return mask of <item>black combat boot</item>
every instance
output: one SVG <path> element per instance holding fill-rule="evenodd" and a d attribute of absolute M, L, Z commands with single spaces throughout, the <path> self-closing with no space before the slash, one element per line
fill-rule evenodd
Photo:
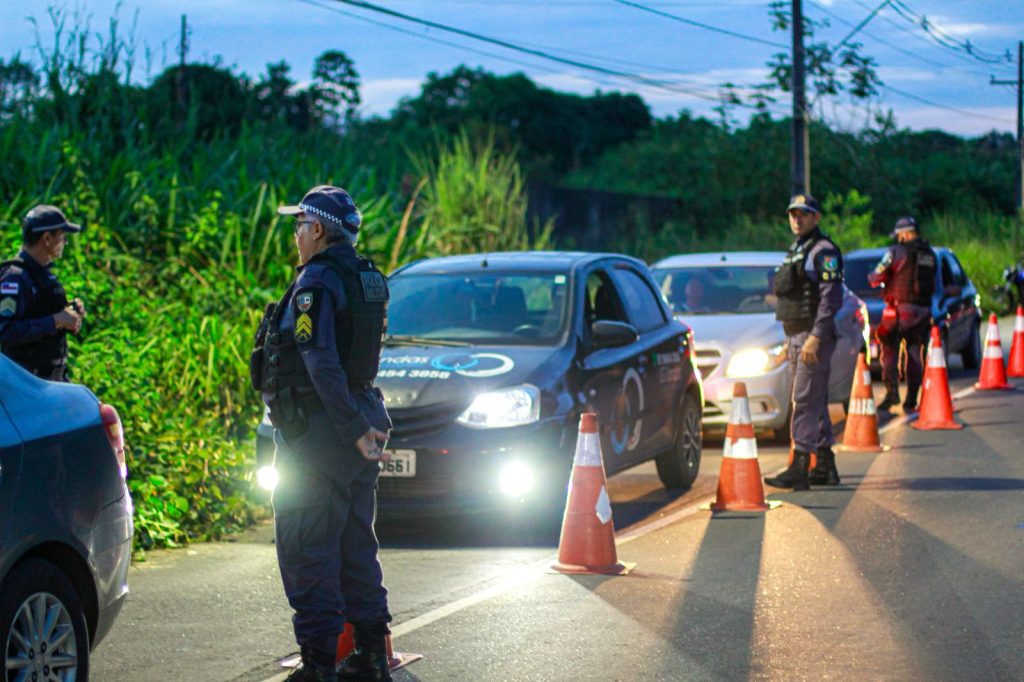
<path fill-rule="evenodd" d="M 900 403 L 899 392 L 899 384 L 898 379 L 895 381 L 890 380 L 886 382 L 886 394 L 883 400 L 877 406 L 876 410 L 887 412 Z"/>
<path fill-rule="evenodd" d="M 290 682 L 337 682 L 339 678 L 335 666 L 335 652 L 325 650 L 321 651 L 304 645 L 301 649 L 301 664 L 286 679 Z"/>
<path fill-rule="evenodd" d="M 808 480 L 810 484 L 817 485 L 834 486 L 839 485 L 840 479 L 835 462 L 835 454 L 831 448 L 821 448 L 817 453 L 817 459 L 816 466 L 808 473 Z"/>
<path fill-rule="evenodd" d="M 389 659 L 388 659 L 386 638 L 390 631 L 386 622 L 369 623 L 355 623 L 355 639 L 356 649 L 344 662 L 339 671 L 338 680 L 346 682 L 392 682 Z"/>
<path fill-rule="evenodd" d="M 790 488 L 794 490 L 809 490 L 808 475 L 810 453 L 802 450 L 794 450 L 793 455 L 793 460 L 789 467 L 780 475 L 772 478 L 765 478 L 765 483 L 771 486 L 781 488 Z"/>

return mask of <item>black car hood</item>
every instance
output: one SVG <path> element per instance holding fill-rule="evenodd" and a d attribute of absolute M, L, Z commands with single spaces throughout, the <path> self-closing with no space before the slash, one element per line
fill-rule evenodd
<path fill-rule="evenodd" d="M 392 347 L 383 350 L 376 384 L 382 389 L 387 407 L 393 409 L 460 403 L 468 405 L 476 395 L 482 392 L 529 382 L 536 383 L 538 375 L 546 375 L 543 367 L 558 354 L 558 349 L 549 347 L 475 347 L 467 348 L 404 346 Z"/>

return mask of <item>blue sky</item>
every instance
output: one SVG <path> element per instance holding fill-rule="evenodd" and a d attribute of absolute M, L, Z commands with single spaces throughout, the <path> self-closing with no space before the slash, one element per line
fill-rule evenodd
<path fill-rule="evenodd" d="M 665 89 L 547 61 L 326 0 L 123 0 L 119 15 L 126 26 L 137 16 L 136 40 L 149 49 L 152 76 L 175 55 L 181 13 L 189 15 L 191 59 L 223 58 L 223 62 L 253 76 L 264 71 L 268 62 L 288 61 L 297 80 L 308 79 L 315 56 L 328 49 L 343 49 L 354 61 L 363 81 L 364 113 L 386 114 L 401 96 L 415 94 L 428 71 L 447 72 L 462 62 L 500 73 L 523 71 L 543 85 L 586 94 L 598 89 L 639 92 L 659 117 L 685 109 L 713 116 L 711 97 L 723 81 L 744 84 L 762 82 L 768 77 L 765 63 L 778 48 L 685 24 L 610 0 L 435 0 L 378 0 L 377 5 L 580 61 L 672 84 Z M 974 59 L 961 50 L 944 48 L 890 7 L 882 10 L 857 37 L 876 61 L 886 86 L 877 105 L 893 111 L 900 127 L 935 128 L 968 135 L 1015 130 L 1016 100 L 1014 89 L 989 85 L 989 78 L 1016 79 L 1016 42 L 1024 37 L 1024 2 L 1013 0 L 902 0 L 904 7 L 928 20 L 948 43 L 970 43 L 983 53 L 1011 52 L 1015 62 L 992 64 Z M 770 42 L 787 43 L 787 35 L 771 31 L 766 0 L 637 0 L 642 4 L 691 20 Z M 45 45 L 53 39 L 45 0 L 5 0 L 0 19 L 0 57 L 35 55 L 36 30 L 28 19 L 35 16 Z M 803 0 L 807 16 L 832 22 L 819 36 L 837 43 L 875 8 L 881 0 Z M 857 129 L 865 120 L 865 111 L 839 102 L 825 102 L 816 111 L 834 125 Z M 118 1 L 91 0 L 64 5 L 90 17 L 91 30 L 104 31 Z M 145 79 L 146 60 L 140 48 L 135 72 Z M 789 101 L 783 97 L 775 108 L 785 113 Z"/>

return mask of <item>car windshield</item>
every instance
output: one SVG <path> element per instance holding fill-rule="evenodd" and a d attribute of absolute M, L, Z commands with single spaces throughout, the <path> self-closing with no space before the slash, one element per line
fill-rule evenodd
<path fill-rule="evenodd" d="M 484 273 L 400 274 L 390 280 L 391 299 L 389 306 L 388 334 L 396 338 L 413 337 L 421 341 L 451 341 L 495 345 L 557 345 L 564 333 L 567 319 L 568 276 L 562 273 L 506 272 L 489 272 Z"/>
<path fill-rule="evenodd" d="M 868 282 L 868 276 L 880 262 L 881 257 L 857 257 L 844 260 L 843 269 L 843 274 L 846 286 L 861 298 L 881 298 L 885 291 L 881 288 L 872 288 Z"/>
<path fill-rule="evenodd" d="M 772 266 L 717 266 L 709 267 L 693 266 L 689 267 L 656 269 L 653 273 L 655 279 L 674 313 L 690 315 L 715 314 L 749 314 L 774 312 L 775 300 L 771 290 L 776 268 Z"/>

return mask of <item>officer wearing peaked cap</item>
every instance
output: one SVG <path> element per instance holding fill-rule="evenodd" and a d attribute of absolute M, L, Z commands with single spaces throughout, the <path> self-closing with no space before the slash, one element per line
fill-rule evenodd
<path fill-rule="evenodd" d="M 295 217 L 294 233 L 300 261 L 297 276 L 280 301 L 269 305 L 259 328 L 251 362 L 252 380 L 269 408 L 277 445 L 275 463 L 280 479 L 273 496 L 279 566 L 287 598 L 294 611 L 293 624 L 303 663 L 289 680 L 391 680 L 385 646 L 390 616 L 374 530 L 375 488 L 391 424 L 380 391 L 372 385 L 378 370 L 389 293 L 386 279 L 369 260 L 359 257 L 354 249 L 362 218 L 352 198 L 341 188 L 320 185 L 309 191 L 298 205 L 279 208 L 278 213 Z M 354 628 L 355 650 L 338 670 L 335 655 L 347 647 L 347 622 Z"/>
<path fill-rule="evenodd" d="M 770 486 L 806 490 L 810 484 L 838 485 L 839 478 L 832 449 L 834 442 L 828 408 L 828 393 L 831 358 L 837 342 L 836 316 L 842 305 L 843 260 L 840 250 L 819 228 L 822 207 L 811 195 L 796 195 L 789 201 L 788 212 L 790 227 L 795 239 L 775 277 L 774 292 L 777 297 L 776 316 L 783 324 L 786 335 L 793 387 L 791 428 L 794 445 L 793 462 L 780 476 L 764 479 Z M 808 471 L 811 452 L 816 453 L 818 462 L 814 470 Z"/>
<path fill-rule="evenodd" d="M 899 374 L 898 365 L 901 344 L 905 344 L 907 355 L 906 375 L 907 389 L 903 406 L 905 414 L 916 411 L 918 393 L 923 377 L 923 352 L 928 341 L 932 321 L 931 312 L 937 266 L 937 258 L 927 241 L 921 238 L 916 220 L 910 215 L 897 220 L 893 233 L 896 243 L 890 247 L 868 279 L 872 287 L 885 286 L 886 309 L 877 330 L 882 352 L 882 375 L 887 394 L 878 406 L 879 410 L 888 410 L 899 403 Z"/>
<path fill-rule="evenodd" d="M 81 226 L 70 222 L 58 208 L 48 205 L 39 205 L 30 210 L 24 218 L 22 229 L 22 249 L 16 258 L 0 263 L 0 351 L 34 375 L 47 380 L 67 381 L 67 332 L 78 334 L 85 315 L 84 305 L 80 299 L 69 300 L 63 287 L 51 269 L 53 262 L 62 257 L 68 234 L 81 232 Z"/>

